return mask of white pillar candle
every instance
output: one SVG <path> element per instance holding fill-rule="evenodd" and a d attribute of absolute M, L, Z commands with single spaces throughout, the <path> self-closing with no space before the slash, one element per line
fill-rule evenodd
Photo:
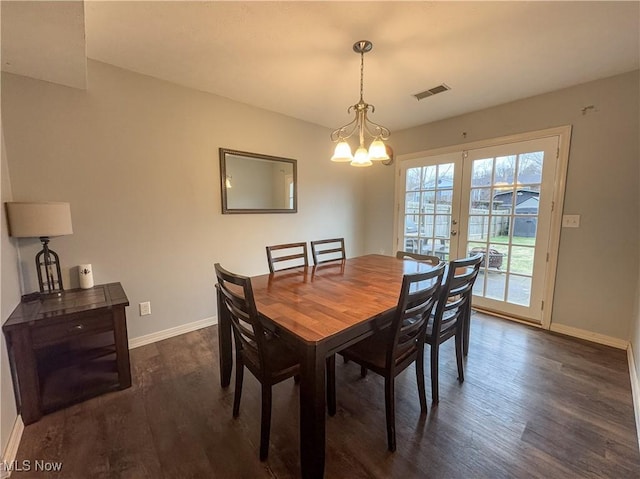
<path fill-rule="evenodd" d="M 85 289 L 92 288 L 94 285 L 92 270 L 92 264 L 83 264 L 79 266 L 79 280 L 80 288 Z"/>

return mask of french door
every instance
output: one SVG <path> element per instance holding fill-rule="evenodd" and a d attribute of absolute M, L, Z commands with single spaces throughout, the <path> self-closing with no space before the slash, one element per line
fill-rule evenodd
<path fill-rule="evenodd" d="M 484 147 L 423 156 L 401 161 L 399 169 L 399 188 L 402 192 L 398 210 L 397 249 L 436 256 L 446 261 L 479 253 L 484 254 L 481 270 L 474 286 L 474 306 L 505 315 L 540 323 L 545 300 L 545 281 L 549 276 L 548 265 L 554 200 L 560 136 L 556 135 Z"/>

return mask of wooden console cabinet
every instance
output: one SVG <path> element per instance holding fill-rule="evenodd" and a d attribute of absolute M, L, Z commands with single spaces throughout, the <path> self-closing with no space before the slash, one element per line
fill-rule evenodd
<path fill-rule="evenodd" d="M 58 296 L 43 296 L 31 301 L 24 301 L 19 304 L 3 326 L 8 349 L 17 403 L 24 425 L 38 421 L 42 415 L 112 390 L 123 389 L 131 387 L 131 379 L 125 309 L 129 302 L 120 283 L 109 283 L 84 290 L 80 289 L 65 291 Z"/>

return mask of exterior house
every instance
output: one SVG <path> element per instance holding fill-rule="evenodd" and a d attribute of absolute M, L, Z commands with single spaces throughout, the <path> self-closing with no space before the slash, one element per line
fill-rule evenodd
<path fill-rule="evenodd" d="M 515 215 L 537 215 L 539 203 L 539 192 L 526 189 L 515 189 Z M 526 237 L 535 237 L 537 225 L 537 217 L 526 218 L 517 216 L 514 220 L 513 231 L 513 236 Z M 494 194 L 494 207 L 498 209 L 506 209 L 511 210 L 514 206 L 513 202 L 514 192 L 512 189 L 511 191 L 501 192 Z"/>

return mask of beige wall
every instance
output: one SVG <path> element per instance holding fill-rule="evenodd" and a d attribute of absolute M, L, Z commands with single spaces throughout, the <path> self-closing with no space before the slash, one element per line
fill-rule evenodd
<path fill-rule="evenodd" d="M 619 339 L 629 339 L 638 275 L 638 245 L 639 203 L 638 199 L 639 137 L 639 73 L 635 71 L 449 119 L 394 133 L 390 141 L 397 155 L 569 124 L 573 125 L 564 213 L 581 215 L 581 228 L 562 230 L 552 322 Z M 381 168 L 369 168 L 366 179 L 366 219 L 365 252 L 389 252 L 392 247 L 394 179 L 392 170 Z M 583 116 L 581 109 L 593 104 L 597 109 Z"/>
<path fill-rule="evenodd" d="M 638 273 L 638 280 L 635 298 L 635 305 L 634 312 L 631 324 L 630 341 L 633 354 L 632 360 L 634 361 L 636 377 L 631 379 L 633 385 L 640 386 L 640 267 Z M 640 440 L 640 389 L 634 389 L 634 399 L 636 414 L 636 427 L 638 432 L 639 442 Z M 640 240 L 636 243 L 640 250 Z M 640 176 L 638 179 L 638 183 L 640 186 Z"/>
<path fill-rule="evenodd" d="M 0 306 L 0 323 L 4 323 L 20 300 L 18 261 L 17 249 L 14 244 L 16 240 L 12 240 L 8 237 L 4 206 L 0 214 Z M 0 460 L 4 459 L 4 452 L 17 415 L 6 345 L 4 335 L 0 335 Z M 1 132 L 2 138 L 1 145 L 0 194 L 2 203 L 12 200 L 12 190 L 7 165 L 7 160 L 4 142 L 4 134 Z"/>
<path fill-rule="evenodd" d="M 10 74 L 2 75 L 3 120 L 14 198 L 20 200 L 70 201 L 74 235 L 52 239 L 51 246 L 60 256 L 68 286 L 77 286 L 77 264 L 92 263 L 95 282 L 121 281 L 132 305 L 127 311 L 130 339 L 216 315 L 213 264 L 218 261 L 231 270 L 250 275 L 268 272 L 264 245 L 337 236 L 345 236 L 349 256 L 362 254 L 364 180 L 358 170 L 330 162 L 329 131 L 318 126 L 90 60 L 87 92 Z M 221 215 L 218 148 L 220 147 L 298 159 L 299 207 L 298 214 Z M 39 248 L 38 240 L 20 240 L 25 292 L 36 289 L 32 259 Z M 151 301 L 152 316 L 139 317 L 138 302 Z"/>

